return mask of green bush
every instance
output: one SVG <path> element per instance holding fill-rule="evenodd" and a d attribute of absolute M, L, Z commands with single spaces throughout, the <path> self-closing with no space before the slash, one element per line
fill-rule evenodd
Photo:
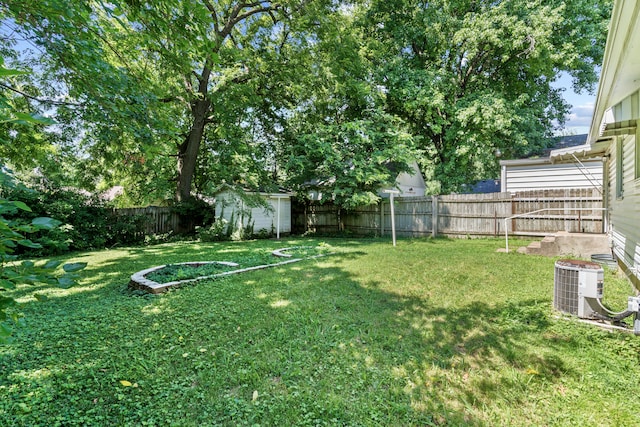
<path fill-rule="evenodd" d="M 231 215 L 227 229 L 227 233 L 232 241 L 240 241 L 249 239 L 253 237 L 254 231 L 253 233 L 255 221 L 252 219 L 252 215 L 250 209 L 246 212 L 240 212 L 238 221 L 235 216 L 235 212 Z M 246 217 L 246 225 L 244 225 L 245 219 Z"/>
<path fill-rule="evenodd" d="M 8 199 L 18 201 L 30 206 L 30 211 L 19 210 L 5 215 L 6 220 L 13 226 L 22 226 L 28 224 L 36 217 L 54 217 L 63 224 L 45 233 L 40 231 L 34 232 L 30 239 L 40 246 L 37 248 L 20 248 L 15 252 L 20 255 L 39 256 L 53 255 L 72 250 L 89 250 L 121 245 L 144 244 L 144 225 L 147 218 L 143 215 L 118 215 L 102 201 L 72 190 L 57 188 L 46 188 L 38 191 L 20 186 L 2 191 L 2 196 Z"/>
<path fill-rule="evenodd" d="M 206 227 L 212 224 L 215 219 L 215 210 L 211 205 L 201 199 L 191 198 L 189 200 L 177 203 L 171 206 L 172 212 L 177 213 L 180 219 L 179 229 L 176 230 L 177 234 L 193 234 L 196 227 Z"/>
<path fill-rule="evenodd" d="M 199 240 L 203 242 L 224 241 L 231 240 L 227 232 L 227 228 L 228 222 L 223 217 L 218 217 L 209 227 L 196 227 L 196 235 Z"/>
<path fill-rule="evenodd" d="M 221 241 L 238 241 L 247 240 L 256 237 L 254 233 L 254 226 L 255 222 L 252 218 L 251 211 L 241 212 L 238 214 L 234 211 L 227 221 L 223 216 L 221 211 L 219 217 L 214 220 L 212 224 L 206 227 L 196 227 L 196 235 L 198 239 L 204 242 Z M 246 226 L 244 224 L 246 218 Z"/>
<path fill-rule="evenodd" d="M 12 335 L 15 325 L 21 325 L 22 315 L 14 298 L 3 296 L 4 292 L 16 289 L 18 285 L 25 284 L 32 285 L 40 283 L 51 284 L 64 288 L 72 286 L 78 277 L 76 272 L 84 268 L 87 263 L 74 263 L 64 264 L 60 261 L 53 260 L 42 264 L 37 264 L 31 261 L 23 261 L 18 264 L 16 252 L 21 248 L 36 250 L 43 249 L 40 244 L 29 239 L 27 235 L 55 230 L 60 225 L 59 221 L 46 217 L 34 217 L 27 223 L 7 220 L 7 216 L 16 216 L 18 212 L 22 212 L 32 214 L 32 210 L 24 202 L 6 199 L 0 195 L 0 344 L 5 344 L 12 341 Z M 16 188 L 5 173 L 0 168 L 0 180 L 10 188 Z M 34 294 L 35 298 L 39 300 L 47 299 L 44 295 Z M 62 272 L 57 268 L 62 267 Z"/>
<path fill-rule="evenodd" d="M 255 233 L 254 233 L 253 237 L 257 239 L 267 239 L 273 236 L 274 235 L 273 231 L 270 231 L 265 228 L 262 228 Z"/>

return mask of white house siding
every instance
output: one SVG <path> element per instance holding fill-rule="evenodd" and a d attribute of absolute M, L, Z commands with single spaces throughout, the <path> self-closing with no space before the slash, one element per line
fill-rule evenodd
<path fill-rule="evenodd" d="M 400 193 L 399 194 L 400 197 L 424 197 L 426 190 L 426 184 L 418 163 L 414 161 L 411 165 L 412 171 L 411 173 L 403 172 L 398 175 L 396 179 L 395 184 Z M 384 198 L 389 198 L 389 194 L 385 193 L 384 189 L 379 191 L 378 195 Z M 396 189 L 395 187 L 388 189 Z"/>
<path fill-rule="evenodd" d="M 576 163 L 551 164 L 546 158 L 537 160 L 519 161 L 502 161 L 502 191 L 514 193 L 533 190 L 556 189 L 575 189 L 601 187 L 603 176 L 603 166 L 601 161 L 582 162 L 583 167 Z"/>
<path fill-rule="evenodd" d="M 613 250 L 617 258 L 638 275 L 638 269 L 640 265 L 640 177 L 637 170 L 637 157 L 638 143 L 640 137 L 636 126 L 636 131 L 629 135 L 614 136 L 614 142 L 609 145 L 607 168 L 609 187 L 609 195 L 607 199 L 609 211 L 609 219 L 613 244 Z M 632 99 L 637 105 L 637 96 L 633 94 L 615 107 L 613 111 L 616 122 L 630 120 L 633 114 L 638 118 L 638 108 L 630 103 Z M 636 120 L 637 125 L 640 125 L 640 120 Z M 619 149 L 623 149 L 620 154 Z"/>
<path fill-rule="evenodd" d="M 638 154 L 640 114 L 640 56 L 636 53 L 640 51 L 640 0 L 615 0 L 602 65 L 593 116 L 588 138 L 588 143 L 594 146 L 600 142 L 607 142 L 607 167 L 606 204 L 609 209 L 608 213 L 614 253 L 636 277 L 636 285 L 640 284 L 640 162 Z"/>
<path fill-rule="evenodd" d="M 268 206 L 249 207 L 242 199 L 233 193 L 228 191 L 224 191 L 216 194 L 216 216 L 221 217 L 230 222 L 233 214 L 234 221 L 238 223 L 242 221 L 243 226 L 248 226 L 250 221 L 253 222 L 253 229 L 256 233 L 263 229 L 270 233 L 276 233 L 278 220 L 280 225 L 279 230 L 280 233 L 291 233 L 291 200 L 289 194 L 279 193 L 270 194 L 262 193 L 259 195 L 267 202 Z M 278 216 L 278 203 L 279 205 L 279 215 Z"/>

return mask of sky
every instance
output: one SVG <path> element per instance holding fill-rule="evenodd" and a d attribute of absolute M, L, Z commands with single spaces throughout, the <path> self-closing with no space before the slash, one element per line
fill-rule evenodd
<path fill-rule="evenodd" d="M 569 75 L 563 74 L 554 86 L 565 89 L 563 94 L 565 99 L 572 107 L 565 124 L 565 129 L 557 133 L 561 135 L 588 134 L 595 103 L 596 93 L 590 94 L 584 90 L 581 94 L 573 92 L 571 85 L 571 79 Z"/>

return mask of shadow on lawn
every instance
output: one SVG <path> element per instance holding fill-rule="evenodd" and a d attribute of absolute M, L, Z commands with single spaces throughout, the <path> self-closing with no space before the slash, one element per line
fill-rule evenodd
<path fill-rule="evenodd" d="M 68 316 L 58 329 L 46 330 L 46 322 L 41 322 L 18 345 L 4 354 L 3 369 L 13 372 L 36 370 L 45 362 L 57 381 L 18 378 L 1 380 L 0 385 L 22 382 L 25 390 L 58 388 L 63 377 L 71 391 L 57 393 L 56 402 L 42 406 L 53 412 L 58 406 L 92 416 L 100 409 L 107 420 L 143 401 L 150 412 L 139 412 L 130 422 L 140 422 L 155 411 L 154 392 L 165 400 L 184 403 L 184 414 L 176 409 L 174 422 L 198 416 L 199 405 L 212 405 L 211 412 L 219 414 L 221 424 L 236 422 L 260 410 L 252 404 L 251 391 L 265 385 L 259 382 L 268 377 L 273 386 L 274 401 L 299 412 L 304 404 L 315 409 L 319 420 L 336 418 L 345 424 L 363 424 L 368 420 L 353 417 L 359 406 L 384 407 L 391 417 L 378 424 L 424 424 L 481 425 L 487 422 L 477 414 L 496 399 L 517 406 L 509 390 L 527 380 L 553 382 L 563 375 L 574 375 L 559 357 L 535 351 L 545 345 L 571 348 L 576 345 L 570 340 L 544 340 L 550 323 L 547 302 L 525 301 L 489 306 L 478 301 L 457 307 L 440 307 L 436 296 L 403 295 L 375 282 L 362 283 L 344 264 L 367 254 L 361 251 L 354 251 L 332 261 L 332 266 L 312 261 L 187 287 L 159 297 L 141 298 L 115 292 L 132 272 L 119 269 L 124 258 L 113 258 L 94 268 L 88 288 L 49 307 L 50 321 Z M 131 378 L 149 382 L 135 392 L 152 394 L 139 400 L 104 402 L 104 410 L 73 397 L 85 393 L 91 397 L 91 384 L 117 386 L 118 380 Z M 163 250 L 161 259 L 152 251 L 132 250 L 123 256 L 131 266 L 149 268 L 149 256 L 160 265 L 171 257 L 182 256 L 180 248 Z M 185 387 L 173 390 L 160 384 L 154 391 L 154 369 L 170 369 L 190 379 Z M 183 354 L 197 353 L 199 347 L 216 347 L 215 360 L 200 366 Z M 341 378 L 342 391 L 320 387 L 327 376 Z M 239 418 L 225 418 L 228 404 L 241 405 Z M 202 392 L 193 384 L 209 384 L 214 389 Z M 201 253 L 187 260 L 209 259 L 211 254 Z M 221 378 L 208 377 L 222 364 Z M 200 395 L 230 396 L 228 401 Z M 50 349 L 47 345 L 62 345 L 62 350 Z M 115 281 L 101 288 L 101 280 Z M 153 369 L 140 363 L 158 363 Z M 526 393 L 519 392 L 514 399 L 522 399 Z M 242 377 L 253 368 L 252 378 Z M 316 389 L 308 384 L 317 380 Z"/>
<path fill-rule="evenodd" d="M 526 403 L 514 401 L 511 386 L 521 387 L 528 381 L 556 382 L 563 375 L 574 375 L 560 358 L 552 354 L 540 354 L 535 348 L 560 346 L 572 348 L 572 341 L 545 342 L 546 331 L 550 325 L 548 307 L 549 303 L 531 300 L 491 306 L 477 301 L 462 307 L 446 308 L 438 306 L 437 298 L 430 299 L 411 296 L 402 296 L 384 289 L 376 283 L 362 284 L 344 277 L 330 289 L 323 284 L 323 292 L 328 292 L 334 298 L 327 298 L 329 317 L 343 320 L 339 324 L 341 331 L 355 331 L 344 340 L 355 345 L 354 355 L 366 347 L 376 347 L 379 352 L 388 356 L 382 366 L 394 376 L 396 386 L 401 387 L 414 411 L 424 413 L 434 424 L 481 425 L 485 422 L 468 409 L 472 407 L 481 412 L 484 405 L 490 407 L 495 398 L 511 404 Z M 344 271 L 334 268 L 316 268 L 316 276 L 321 283 L 323 276 L 344 276 Z M 527 395 L 519 392 L 514 399 L 524 399 Z M 347 288 L 350 301 L 346 301 L 342 295 Z M 384 324 L 384 337 L 376 331 Z"/>

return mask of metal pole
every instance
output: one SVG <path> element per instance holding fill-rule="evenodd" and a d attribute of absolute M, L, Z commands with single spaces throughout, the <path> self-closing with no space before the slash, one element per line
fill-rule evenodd
<path fill-rule="evenodd" d="M 507 224 L 508 218 L 506 218 L 504 219 L 505 237 L 505 243 L 506 253 L 510 252 L 509 251 L 508 238 L 508 233 Z"/>
<path fill-rule="evenodd" d="M 434 195 L 432 197 L 432 238 L 436 238 L 438 234 L 438 208 L 439 210 L 438 203 L 438 197 L 440 196 Z"/>
<path fill-rule="evenodd" d="M 396 190 L 392 190 L 388 189 L 390 190 L 383 190 L 384 193 L 390 194 L 390 213 L 391 217 L 392 235 L 393 246 L 396 246 L 396 237 L 395 224 L 394 203 L 394 195 L 396 194 L 400 194 L 400 191 Z"/>
<path fill-rule="evenodd" d="M 390 208 L 391 218 L 392 234 L 392 238 L 393 246 L 396 246 L 396 235 L 395 224 L 394 203 L 394 193 L 390 193 Z"/>
<path fill-rule="evenodd" d="M 276 228 L 277 232 L 277 238 L 279 241 L 280 237 L 280 202 L 281 198 L 279 196 L 277 199 L 277 224 Z"/>

